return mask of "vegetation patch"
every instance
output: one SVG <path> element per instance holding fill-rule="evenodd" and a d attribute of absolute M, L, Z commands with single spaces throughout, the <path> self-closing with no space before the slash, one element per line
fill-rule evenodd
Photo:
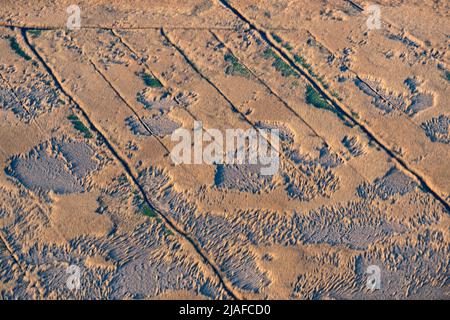
<path fill-rule="evenodd" d="M 242 76 L 247 77 L 249 76 L 249 72 L 247 68 L 242 65 L 234 55 L 230 53 L 226 53 L 224 57 L 224 60 L 230 64 L 225 68 L 225 73 L 231 75 L 238 75 Z"/>
<path fill-rule="evenodd" d="M 264 50 L 263 54 L 262 54 L 265 59 L 268 59 L 272 57 L 272 58 L 276 58 L 277 57 L 275 53 L 269 48 L 265 49 L 267 50 Z"/>
<path fill-rule="evenodd" d="M 291 51 L 294 49 L 290 46 L 290 44 L 286 42 L 286 44 L 285 42 L 282 46 L 288 50 Z"/>
<path fill-rule="evenodd" d="M 319 109 L 322 109 L 330 111 L 334 113 L 343 121 L 346 126 L 353 127 L 353 125 L 349 122 L 348 122 L 346 118 L 331 105 L 325 100 L 321 94 L 314 89 L 311 85 L 307 85 L 306 89 L 305 100 L 308 104 L 310 104 Z"/>
<path fill-rule="evenodd" d="M 141 211 L 143 215 L 148 216 L 146 217 L 154 218 L 158 217 L 157 213 L 153 210 L 147 205 L 142 205 L 141 207 Z"/>
<path fill-rule="evenodd" d="M 314 89 L 311 85 L 307 85 L 306 90 L 306 94 L 305 98 L 307 103 L 312 105 L 317 108 L 322 109 L 333 111 L 334 111 L 334 108 L 323 98 L 321 94 Z"/>
<path fill-rule="evenodd" d="M 150 74 L 145 72 L 141 72 L 139 75 L 143 80 L 146 86 L 154 88 L 161 88 L 162 86 L 162 85 L 159 80 L 155 78 Z"/>
<path fill-rule="evenodd" d="M 296 54 L 294 56 L 294 60 L 302 66 L 303 68 L 307 69 L 310 75 L 321 83 L 324 88 L 328 90 L 329 86 L 325 81 L 325 79 L 321 76 L 315 73 L 313 69 L 312 68 L 311 64 L 309 64 L 305 58 L 300 55 Z"/>
<path fill-rule="evenodd" d="M 287 50 L 292 51 L 293 48 L 292 48 L 288 42 L 284 42 L 282 38 L 276 34 L 275 33 L 271 33 L 271 35 L 276 42 L 282 45 L 282 47 L 286 48 Z"/>
<path fill-rule="evenodd" d="M 173 230 L 171 230 L 165 226 L 164 225 L 163 231 L 164 229 L 164 234 L 165 232 L 166 236 L 172 236 L 175 234 L 171 231 Z"/>
<path fill-rule="evenodd" d="M 71 122 L 75 129 L 80 132 L 83 133 L 85 138 L 88 139 L 93 137 L 93 136 L 90 131 L 79 119 L 76 115 L 71 115 L 67 117 Z"/>
<path fill-rule="evenodd" d="M 275 34 L 276 33 L 271 33 L 272 36 L 277 43 L 281 43 L 283 42 L 282 38 Z"/>
<path fill-rule="evenodd" d="M 41 35 L 42 31 L 43 30 L 39 30 L 35 29 L 34 30 L 30 30 L 26 31 L 31 35 L 32 38 L 37 38 Z"/>
<path fill-rule="evenodd" d="M 272 66 L 285 77 L 293 76 L 297 78 L 299 78 L 299 76 L 297 72 L 288 64 L 284 61 L 274 52 L 269 48 L 268 48 L 263 52 L 262 56 L 266 59 L 270 58 L 274 59 Z"/>
<path fill-rule="evenodd" d="M 312 66 L 308 63 L 307 62 L 305 58 L 297 54 L 294 55 L 294 60 L 305 68 L 309 71 L 311 67 Z"/>
<path fill-rule="evenodd" d="M 9 41 L 11 49 L 17 54 L 23 58 L 28 61 L 32 59 L 26 52 L 24 52 L 17 41 L 18 40 L 14 37 L 9 37 Z"/>

